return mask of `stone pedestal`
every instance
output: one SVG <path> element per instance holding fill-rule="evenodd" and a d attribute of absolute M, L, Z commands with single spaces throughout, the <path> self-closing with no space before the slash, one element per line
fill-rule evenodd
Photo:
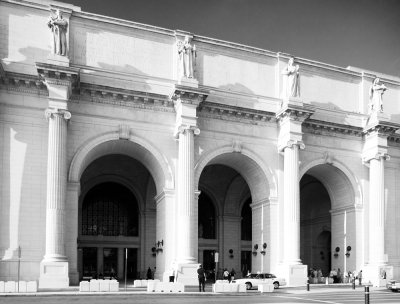
<path fill-rule="evenodd" d="M 178 263 L 178 272 L 177 276 L 176 281 L 177 282 L 181 283 L 186 286 L 189 285 L 194 286 L 198 286 L 198 279 L 197 268 L 198 270 L 200 264 L 194 263 Z"/>
<path fill-rule="evenodd" d="M 192 88 L 198 88 L 199 81 L 194 78 L 190 78 L 182 77 L 179 81 L 178 79 L 178 84 L 184 86 Z"/>
<path fill-rule="evenodd" d="M 68 261 L 62 262 L 59 261 L 55 262 L 43 260 L 40 264 L 40 269 L 39 288 L 44 289 L 60 289 L 69 287 L 68 266 Z"/>
<path fill-rule="evenodd" d="M 55 54 L 51 53 L 53 54 L 49 54 L 49 55 L 47 58 L 47 63 L 54 65 L 62 66 L 65 67 L 69 67 L 70 61 L 68 57 Z"/>
<path fill-rule="evenodd" d="M 308 271 L 308 267 L 309 266 L 300 264 L 296 265 L 289 265 L 285 264 L 281 266 L 281 271 L 280 273 L 286 278 L 287 284 L 287 285 L 292 287 L 295 286 L 305 286 L 307 282 L 308 277 L 307 275 Z"/>

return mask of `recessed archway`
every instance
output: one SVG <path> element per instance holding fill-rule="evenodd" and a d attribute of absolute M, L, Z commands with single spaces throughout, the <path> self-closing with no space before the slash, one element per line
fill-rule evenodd
<path fill-rule="evenodd" d="M 316 161 L 314 164 L 303 167 L 302 176 L 300 183 L 300 213 L 301 225 L 300 229 L 301 237 L 301 258 L 303 263 L 308 265 L 309 269 L 321 269 L 324 276 L 328 274 L 330 270 L 340 268 L 342 272 L 356 265 L 356 260 L 354 256 L 350 260 L 345 254 L 345 250 L 343 250 L 349 243 L 354 244 L 358 243 L 356 231 L 358 218 L 356 212 L 356 206 L 360 199 L 357 183 L 351 175 L 349 175 L 345 168 L 338 163 L 333 164 L 329 163 Z M 333 252 L 332 248 L 339 248 L 338 252 Z"/>

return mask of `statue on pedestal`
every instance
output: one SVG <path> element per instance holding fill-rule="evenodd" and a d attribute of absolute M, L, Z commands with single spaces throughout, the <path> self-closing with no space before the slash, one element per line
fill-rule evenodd
<path fill-rule="evenodd" d="M 192 78 L 194 78 L 194 69 L 196 54 L 196 47 L 189 42 L 191 42 L 191 38 L 189 36 L 185 36 L 185 37 L 184 41 L 179 40 L 177 43 L 178 56 L 179 60 L 178 59 L 179 65 L 179 72 L 181 77 Z"/>
<path fill-rule="evenodd" d="M 387 89 L 385 85 L 384 84 L 380 82 L 380 78 L 376 77 L 378 78 L 375 78 L 372 85 L 370 89 L 370 95 L 369 112 L 370 114 L 374 112 L 383 112 L 383 106 L 382 97 L 384 93 Z"/>
<path fill-rule="evenodd" d="M 282 72 L 283 76 L 283 98 L 296 97 L 300 97 L 300 93 L 299 72 L 299 65 L 294 65 L 294 57 L 291 57 L 288 62 L 288 65 L 284 68 Z"/>
<path fill-rule="evenodd" d="M 68 23 L 62 16 L 62 12 L 59 10 L 57 10 L 55 15 L 51 15 L 47 24 L 50 29 L 52 30 L 53 36 L 53 53 L 58 55 L 65 56 L 67 55 L 67 40 L 66 35 L 68 28 Z"/>

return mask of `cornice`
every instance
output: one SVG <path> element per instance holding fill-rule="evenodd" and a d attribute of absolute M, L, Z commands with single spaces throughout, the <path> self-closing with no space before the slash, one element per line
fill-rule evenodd
<path fill-rule="evenodd" d="M 302 103 L 298 105 L 298 102 L 294 101 L 295 102 L 289 101 L 289 103 L 284 103 L 282 107 L 276 114 L 276 118 L 278 121 L 282 121 L 285 119 L 289 119 L 295 121 L 303 122 L 308 119 L 309 119 L 311 115 L 315 112 L 314 108 L 306 104 L 302 104 Z"/>
<path fill-rule="evenodd" d="M 182 103 L 188 104 L 192 104 L 197 106 L 206 99 L 209 94 L 208 90 L 199 89 L 180 85 L 175 85 L 175 87 L 173 91 L 170 96 L 171 100 L 175 101 L 179 100 Z"/>
<path fill-rule="evenodd" d="M 387 121 L 379 121 L 372 125 L 368 125 L 364 128 L 363 133 L 366 137 L 367 136 L 373 133 L 378 133 L 379 135 L 386 136 L 390 136 L 394 134 L 400 127 L 400 125 L 396 123 L 394 123 Z"/>
<path fill-rule="evenodd" d="M 209 102 L 204 102 L 199 105 L 198 111 L 198 116 L 203 117 L 217 119 L 228 120 L 241 122 L 245 122 L 253 124 L 274 123 L 276 122 L 275 113 L 249 109 L 247 108 L 236 107 L 227 105 Z"/>
<path fill-rule="evenodd" d="M 311 119 L 310 119 L 303 123 L 303 130 L 307 133 L 315 134 L 320 135 L 329 135 L 336 134 L 360 137 L 363 135 L 363 128 L 349 125 L 339 124 Z"/>
<path fill-rule="evenodd" d="M 30 94 L 47 96 L 48 94 L 46 87 L 39 78 L 39 77 L 31 75 L 15 73 L 11 72 L 7 72 L 3 69 L 1 73 L 1 77 L 0 86 L 8 91 L 12 91 L 22 93 L 26 93 Z"/>
<path fill-rule="evenodd" d="M 37 62 L 36 65 L 40 81 L 41 81 L 45 84 L 53 84 L 67 86 L 71 86 L 72 89 L 79 89 L 80 81 L 80 69 L 72 67 L 63 66 Z"/>
<path fill-rule="evenodd" d="M 80 94 L 74 94 L 72 97 L 72 101 L 78 101 L 80 100 L 105 104 L 132 107 L 145 109 L 149 109 L 167 112 L 174 112 L 173 101 L 168 98 L 168 96 L 164 95 L 143 92 L 104 86 L 96 85 L 85 83 L 81 83 Z"/>

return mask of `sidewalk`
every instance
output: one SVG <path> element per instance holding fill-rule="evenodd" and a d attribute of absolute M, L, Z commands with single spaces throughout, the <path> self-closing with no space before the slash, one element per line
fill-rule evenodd
<path fill-rule="evenodd" d="M 184 293 L 148 293 L 145 287 L 134 288 L 133 286 L 127 286 L 126 292 L 124 286 L 120 287 L 119 292 L 79 292 L 79 286 L 73 286 L 60 290 L 41 290 L 35 293 L 1 293 L 0 297 L 19 297 L 46 296 L 88 296 L 111 295 L 133 295 L 144 294 L 149 295 L 149 294 L 166 296 L 167 295 L 173 296 L 186 295 L 195 295 L 222 296 L 227 294 L 241 296 L 250 296 L 260 293 L 256 290 L 251 290 L 246 293 L 212 293 L 212 285 L 206 285 L 206 293 L 199 293 L 197 286 L 187 286 Z M 291 287 L 282 287 L 274 290 L 274 293 L 307 294 L 305 293 L 327 293 L 352 292 L 350 291 L 364 292 L 364 286 L 359 286 L 357 285 L 355 290 L 353 290 L 351 284 L 310 284 L 310 291 L 307 291 L 307 286 Z M 383 287 L 374 287 L 370 286 L 370 292 L 382 290 L 387 290 Z"/>

